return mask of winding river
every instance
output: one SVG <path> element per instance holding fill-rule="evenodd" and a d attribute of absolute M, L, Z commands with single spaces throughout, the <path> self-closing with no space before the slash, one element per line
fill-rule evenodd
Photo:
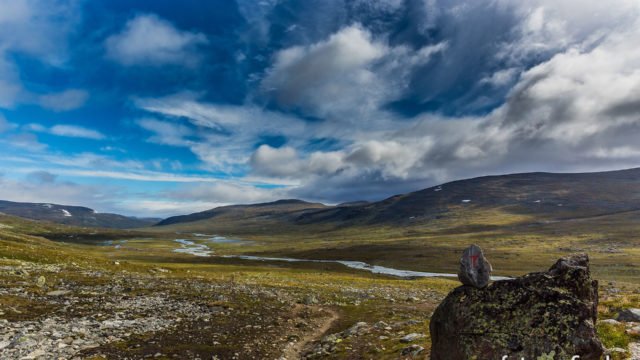
<path fill-rule="evenodd" d="M 285 262 L 294 263 L 298 262 L 315 263 L 335 263 L 340 264 L 349 268 L 366 271 L 376 274 L 381 274 L 394 276 L 402 278 L 437 277 L 457 277 L 457 274 L 447 273 L 426 272 L 396 269 L 377 265 L 373 265 L 359 261 L 337 260 L 300 259 L 284 257 L 267 257 L 247 255 L 221 255 L 220 258 L 232 258 L 250 261 L 277 262 Z M 215 256 L 210 248 L 205 244 L 198 244 L 193 241 L 184 239 L 178 239 L 174 240 L 182 245 L 180 248 L 174 250 L 174 252 L 190 254 L 195 256 L 206 257 Z M 250 244 L 254 242 L 234 239 L 229 239 L 219 236 L 211 236 L 200 234 L 196 234 L 196 236 L 203 237 L 209 237 L 208 240 L 214 243 L 223 243 Z M 492 276 L 492 281 L 509 279 L 508 277 Z"/>

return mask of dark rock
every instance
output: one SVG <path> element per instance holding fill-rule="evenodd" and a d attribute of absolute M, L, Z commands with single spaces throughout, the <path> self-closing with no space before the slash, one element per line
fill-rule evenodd
<path fill-rule="evenodd" d="M 596 334 L 595 327 L 598 299 L 597 282 L 590 277 L 588 258 L 585 253 L 558 260 L 548 272 L 534 273 L 518 278 L 495 282 L 483 289 L 467 286 L 458 287 L 449 294 L 434 312 L 430 324 L 432 343 L 431 360 L 500 359 L 506 354 L 509 359 L 568 358 L 578 354 L 581 360 L 600 359 L 604 349 Z"/>
<path fill-rule="evenodd" d="M 640 322 L 640 309 L 631 308 L 629 309 L 625 309 L 619 312 L 617 319 L 618 321 L 629 322 Z"/>
<path fill-rule="evenodd" d="M 482 250 L 479 246 L 474 244 L 464 250 L 460 262 L 460 268 L 458 274 L 459 279 L 463 284 L 478 288 L 482 288 L 488 285 L 492 269 L 491 265 L 485 257 Z"/>

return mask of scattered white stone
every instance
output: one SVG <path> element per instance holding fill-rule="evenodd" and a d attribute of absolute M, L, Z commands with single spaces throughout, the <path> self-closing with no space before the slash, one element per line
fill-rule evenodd
<path fill-rule="evenodd" d="M 599 322 L 612 325 L 619 325 L 620 323 L 620 322 L 614 319 L 606 319 Z"/>
<path fill-rule="evenodd" d="M 462 200 L 462 203 L 469 203 L 472 201 L 469 199 L 466 199 Z"/>
<path fill-rule="evenodd" d="M 412 333 L 405 336 L 400 339 L 400 342 L 407 343 L 413 342 L 413 341 L 424 338 L 425 336 L 424 334 Z"/>

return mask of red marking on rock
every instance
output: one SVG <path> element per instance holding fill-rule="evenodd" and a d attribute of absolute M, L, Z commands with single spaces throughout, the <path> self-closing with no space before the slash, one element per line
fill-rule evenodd
<path fill-rule="evenodd" d="M 474 267 L 478 266 L 477 265 L 477 259 L 479 258 L 479 254 L 475 254 L 477 255 L 470 255 L 469 257 L 471 260 L 473 268 Z"/>

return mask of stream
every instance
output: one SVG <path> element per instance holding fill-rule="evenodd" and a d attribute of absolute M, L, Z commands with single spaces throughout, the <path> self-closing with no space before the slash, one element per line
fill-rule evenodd
<path fill-rule="evenodd" d="M 366 271 L 376 274 L 381 274 L 394 276 L 404 278 L 429 277 L 457 277 L 457 274 L 447 273 L 426 272 L 396 269 L 377 265 L 372 265 L 360 261 L 338 260 L 302 259 L 283 257 L 267 257 L 247 255 L 221 255 L 220 258 L 232 258 L 253 261 L 290 262 L 291 263 L 297 262 L 320 263 L 335 263 L 340 264 L 349 268 Z M 174 252 L 190 254 L 195 256 L 206 257 L 212 257 L 213 251 L 205 244 L 198 244 L 193 241 L 184 239 L 178 239 L 174 240 L 182 245 L 180 248 L 173 250 Z M 229 239 L 219 236 L 212 236 L 207 239 L 214 243 L 231 243 L 248 245 L 254 243 L 251 241 Z M 493 276 L 490 278 L 495 281 L 509 279 L 509 277 Z M 204 237 L 209 235 L 197 234 L 196 236 Z"/>

